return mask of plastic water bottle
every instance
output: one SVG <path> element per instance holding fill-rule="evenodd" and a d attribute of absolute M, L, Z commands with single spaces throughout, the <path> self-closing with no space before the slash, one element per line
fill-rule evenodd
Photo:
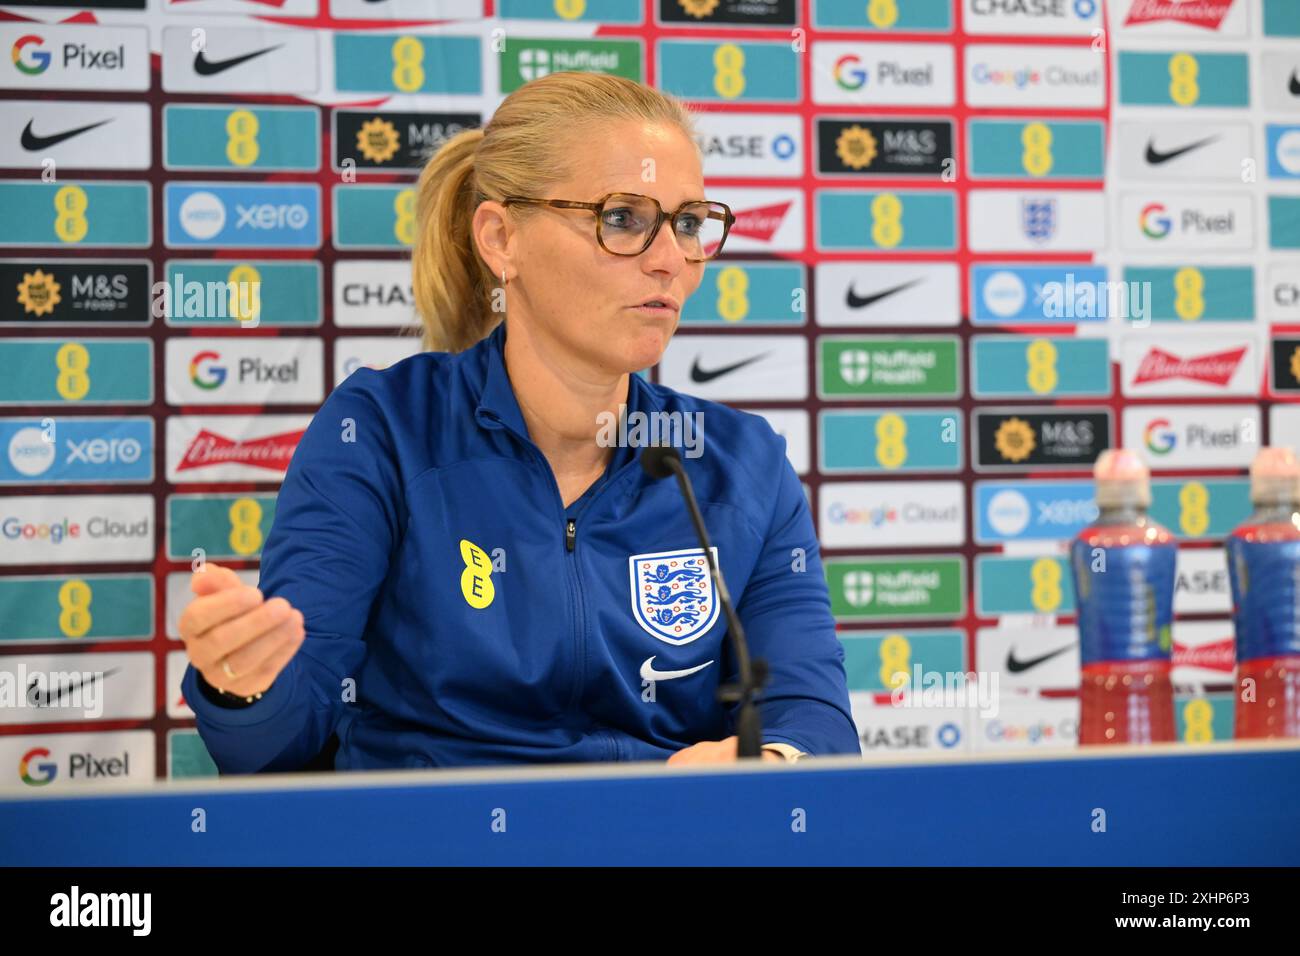
<path fill-rule="evenodd" d="M 1128 450 L 1106 450 L 1093 466 L 1099 515 L 1095 523 L 1073 541 L 1071 555 L 1081 652 L 1080 745 L 1170 742 L 1176 739 L 1172 682 L 1172 628 L 1177 546 L 1173 535 L 1146 514 L 1151 502 L 1149 470 L 1136 453 Z"/>
<path fill-rule="evenodd" d="M 1227 538 L 1226 551 L 1233 598 L 1238 694 L 1235 703 L 1235 737 L 1240 738 L 1300 737 L 1300 463 L 1290 448 L 1270 447 L 1260 449 L 1251 467 L 1251 499 L 1255 512 Z"/>

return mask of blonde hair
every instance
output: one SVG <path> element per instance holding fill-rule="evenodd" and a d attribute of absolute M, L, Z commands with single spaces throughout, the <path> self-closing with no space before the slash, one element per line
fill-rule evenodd
<path fill-rule="evenodd" d="M 412 265 L 415 302 L 423 325 L 423 349 L 459 352 L 486 337 L 505 316 L 492 308 L 493 292 L 500 282 L 480 257 L 470 230 L 476 206 L 487 198 L 499 201 L 508 195 L 545 196 L 549 188 L 570 178 L 567 158 L 577 154 L 576 143 L 619 121 L 645 121 L 674 126 L 695 142 L 695 118 L 689 106 L 669 95 L 627 78 L 597 73 L 567 71 L 551 73 L 524 85 L 502 100 L 486 127 L 463 130 L 445 141 L 422 169 L 417 186 L 417 229 Z M 526 216 L 536 212 L 537 206 L 513 205 L 510 213 Z"/>

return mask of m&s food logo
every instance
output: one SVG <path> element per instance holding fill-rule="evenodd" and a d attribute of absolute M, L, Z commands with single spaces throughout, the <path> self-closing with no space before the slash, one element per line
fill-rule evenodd
<path fill-rule="evenodd" d="M 44 41 L 40 36 L 29 34 L 21 37 L 15 42 L 12 48 L 12 59 L 15 66 L 19 71 L 27 75 L 38 75 L 44 72 L 49 67 L 51 60 L 51 53 L 38 48 Z M 23 50 L 32 45 L 36 45 L 38 49 L 32 50 L 24 63 Z"/>

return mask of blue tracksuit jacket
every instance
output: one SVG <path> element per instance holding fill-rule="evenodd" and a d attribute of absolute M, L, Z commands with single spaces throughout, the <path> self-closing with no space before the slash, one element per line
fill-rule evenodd
<path fill-rule="evenodd" d="M 698 543 L 674 479 L 650 480 L 636 459 L 639 449 L 619 448 L 604 476 L 566 510 L 546 459 L 530 440 L 503 362 L 504 325 L 463 354 L 421 353 L 381 371 L 358 369 L 334 390 L 314 416 L 288 467 L 261 559 L 260 586 L 267 598 L 280 595 L 304 613 L 307 638 L 261 701 L 242 709 L 224 709 L 203 695 L 191 666 L 181 685 L 208 750 L 222 772 L 293 770 L 319 753 L 333 731 L 339 735 L 338 770 L 525 762 L 665 759 L 684 746 L 733 734 L 732 706 L 716 702 L 717 687 L 735 677 L 734 658 Z M 815 532 L 801 485 L 785 456 L 785 441 L 761 418 L 630 377 L 628 411 L 703 413 L 703 455 L 683 457 L 753 656 L 767 659 L 771 674 L 761 704 L 764 741 L 789 743 L 812 755 L 860 752 Z"/>

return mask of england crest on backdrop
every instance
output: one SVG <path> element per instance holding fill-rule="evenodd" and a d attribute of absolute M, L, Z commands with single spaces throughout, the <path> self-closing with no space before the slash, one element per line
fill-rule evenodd
<path fill-rule="evenodd" d="M 666 552 L 635 555 L 629 557 L 632 608 L 634 617 L 641 627 L 654 637 L 674 645 L 682 645 L 697 639 L 715 623 L 719 614 L 719 605 L 703 549 L 695 548 Z M 711 550 L 715 564 L 718 560 L 716 546 Z"/>

